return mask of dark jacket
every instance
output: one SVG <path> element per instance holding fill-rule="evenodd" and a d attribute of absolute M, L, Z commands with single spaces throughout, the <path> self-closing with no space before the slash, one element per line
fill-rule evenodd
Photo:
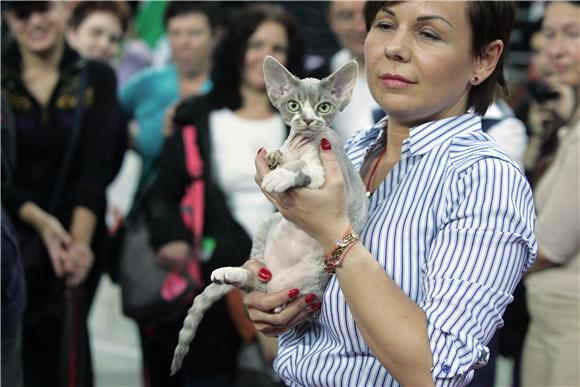
<path fill-rule="evenodd" d="M 182 240 L 192 243 L 193 235 L 182 222 L 179 210 L 179 202 L 191 180 L 186 168 L 184 148 L 181 129 L 184 124 L 194 124 L 197 129 L 197 145 L 204 163 L 203 177 L 205 184 L 205 212 L 204 237 L 212 237 L 217 243 L 210 261 L 201 264 L 205 284 L 210 283 L 210 275 L 213 270 L 225 266 L 240 266 L 249 256 L 252 242 L 245 231 L 233 218 L 227 206 L 224 195 L 211 178 L 211 152 L 208 119 L 210 110 L 207 97 L 195 97 L 181 104 L 176 111 L 176 120 L 180 123 L 173 136 L 166 140 L 159 159 L 158 173 L 143 202 L 147 213 L 147 222 L 151 238 L 151 244 L 157 249 L 169 241 Z M 223 299 L 208 310 L 190 347 L 190 351 L 185 361 L 185 368 L 198 374 L 212 374 L 234 369 L 241 341 L 228 314 L 226 303 Z"/>
<path fill-rule="evenodd" d="M 15 120 L 18 162 L 12 184 L 2 189 L 3 202 L 15 221 L 19 208 L 27 201 L 32 201 L 47 211 L 70 136 L 77 104 L 77 96 L 81 72 L 85 66 L 89 66 L 89 80 L 85 95 L 85 112 L 82 123 L 81 135 L 68 177 L 65 184 L 59 206 L 55 214 L 65 228 L 69 226 L 72 209 L 77 206 L 84 206 L 98 215 L 104 211 L 105 191 L 110 175 L 104 165 L 110 164 L 118 114 L 115 73 L 107 64 L 82 59 L 75 51 L 66 46 L 60 65 L 60 77 L 46 108 L 42 107 L 28 91 L 21 77 L 21 56 L 17 46 L 12 44 L 3 55 L 2 70 L 2 94 L 11 106 Z"/>

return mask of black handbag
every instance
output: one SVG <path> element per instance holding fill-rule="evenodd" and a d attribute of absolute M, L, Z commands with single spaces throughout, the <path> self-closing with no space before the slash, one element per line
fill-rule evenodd
<path fill-rule="evenodd" d="M 192 232 L 194 239 L 193 254 L 185 271 L 170 270 L 158 264 L 150 239 L 144 214 L 140 214 L 126 227 L 123 246 L 121 250 L 120 281 L 122 292 L 122 304 L 124 314 L 143 325 L 154 325 L 182 319 L 195 294 L 204 287 L 198 254 L 201 254 L 201 238 L 203 231 L 205 198 L 203 174 L 203 162 L 196 144 L 196 127 L 188 126 L 182 132 L 187 168 L 191 181 L 180 204 L 180 210 L 184 223 Z"/>

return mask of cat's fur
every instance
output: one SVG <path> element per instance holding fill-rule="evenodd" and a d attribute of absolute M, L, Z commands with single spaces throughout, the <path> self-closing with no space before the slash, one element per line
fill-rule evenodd
<path fill-rule="evenodd" d="M 321 80 L 310 78 L 299 80 L 272 57 L 267 57 L 264 62 L 264 73 L 268 95 L 272 103 L 281 113 L 283 119 L 291 128 L 289 136 L 280 150 L 267 153 L 266 160 L 272 170 L 263 178 L 262 189 L 268 192 L 283 192 L 291 188 L 304 186 L 317 189 L 324 184 L 325 176 L 319 155 L 320 142 L 324 138 L 328 139 L 340 165 L 344 178 L 348 201 L 348 215 L 354 230 L 359 233 L 365 221 L 367 206 L 367 198 L 362 180 L 345 154 L 342 140 L 329 126 L 337 112 L 345 108 L 350 100 L 358 69 L 356 61 L 350 61 L 328 77 Z M 298 288 L 302 294 L 314 293 L 320 300 L 329 277 L 323 270 L 323 249 L 316 241 L 292 223 L 284 219 L 279 213 L 275 213 L 262 224 L 253 242 L 251 257 L 265 265 L 272 273 L 272 279 L 265 285 L 251 272 L 241 267 L 226 267 L 215 270 L 211 277 L 213 282 L 195 299 L 181 329 L 171 368 L 172 375 L 179 369 L 205 311 L 234 287 L 247 291 L 257 290 L 272 293 L 288 288 Z"/>

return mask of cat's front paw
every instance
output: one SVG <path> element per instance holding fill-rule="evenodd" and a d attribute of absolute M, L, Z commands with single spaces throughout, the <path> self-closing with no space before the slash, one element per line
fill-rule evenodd
<path fill-rule="evenodd" d="M 296 185 L 296 181 L 297 173 L 283 168 L 278 168 L 268 173 L 264 178 L 262 182 L 262 187 L 266 192 L 277 193 L 285 192 L 288 189 Z"/>
<path fill-rule="evenodd" d="M 238 288 L 243 288 L 247 285 L 248 281 L 248 276 L 249 272 L 245 269 L 237 267 L 224 267 L 215 270 L 212 272 L 211 277 L 212 282 L 216 284 L 226 284 L 234 286 Z"/>
<path fill-rule="evenodd" d="M 266 161 L 270 169 L 273 170 L 280 165 L 284 164 L 285 160 L 285 159 L 280 150 L 275 150 L 277 151 L 268 152 L 265 157 L 265 161 Z"/>

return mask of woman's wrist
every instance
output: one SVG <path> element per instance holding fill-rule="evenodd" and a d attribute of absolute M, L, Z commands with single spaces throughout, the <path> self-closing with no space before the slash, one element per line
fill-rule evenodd
<path fill-rule="evenodd" d="M 350 223 L 347 219 L 333 224 L 329 225 L 328 229 L 321 233 L 317 240 L 322 247 L 325 253 L 329 252 L 332 249 L 336 246 L 337 241 L 343 238 L 347 229 L 350 227 Z"/>
<path fill-rule="evenodd" d="M 45 227 L 49 219 L 50 215 L 40 208 L 39 206 L 32 202 L 28 201 L 23 204 L 20 208 L 18 214 L 21 220 L 29 225 L 34 228 L 37 232 L 41 233 Z"/>

